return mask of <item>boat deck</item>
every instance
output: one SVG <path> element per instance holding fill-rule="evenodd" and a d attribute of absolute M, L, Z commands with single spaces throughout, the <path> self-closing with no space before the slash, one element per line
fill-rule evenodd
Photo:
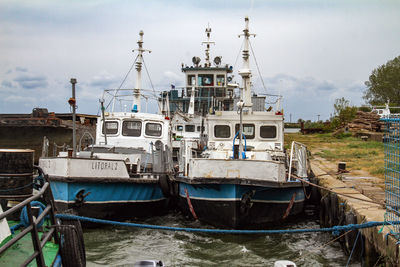
<path fill-rule="evenodd" d="M 31 235 L 26 235 L 15 244 L 2 255 L 0 257 L 0 266 L 20 266 L 29 256 L 33 254 L 34 250 Z M 59 245 L 53 242 L 47 242 L 43 248 L 43 254 L 46 266 L 52 266 L 56 258 L 59 251 Z M 14 234 L 5 239 L 0 245 L 0 247 L 6 243 L 12 238 L 16 235 L 22 231 L 16 230 Z M 17 225 L 20 222 L 14 221 L 8 221 L 10 227 Z M 37 266 L 36 261 L 34 260 L 27 266 Z M 39 232 L 39 238 L 42 238 L 43 233 Z M 46 223 L 44 223 L 42 227 L 46 227 Z"/>

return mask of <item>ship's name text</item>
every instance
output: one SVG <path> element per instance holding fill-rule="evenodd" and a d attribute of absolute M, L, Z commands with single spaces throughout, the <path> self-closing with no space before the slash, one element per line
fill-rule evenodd
<path fill-rule="evenodd" d="M 95 170 L 117 170 L 118 163 L 116 162 L 92 162 L 92 169 Z"/>

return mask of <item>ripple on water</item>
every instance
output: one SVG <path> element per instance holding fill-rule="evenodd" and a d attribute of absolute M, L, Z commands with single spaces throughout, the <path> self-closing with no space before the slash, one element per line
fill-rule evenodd
<path fill-rule="evenodd" d="M 118 266 L 131 265 L 137 261 L 145 259 L 154 259 L 161 260 L 168 266 L 215 266 L 218 262 L 218 266 L 273 266 L 274 261 L 283 259 L 295 261 L 299 266 L 346 266 L 347 256 L 341 251 L 339 243 L 326 244 L 333 238 L 328 234 L 317 233 L 303 234 L 246 235 L 205 234 L 201 233 L 175 232 L 136 228 L 111 227 L 107 226 L 96 229 L 86 229 L 84 234 L 87 256 L 87 266 Z M 200 228 L 212 228 L 211 226 L 188 220 L 177 213 L 134 222 L 161 225 Z M 286 226 L 284 228 L 319 228 L 317 221 L 308 219 L 308 221 Z M 354 267 L 360 264 L 356 262 Z"/>

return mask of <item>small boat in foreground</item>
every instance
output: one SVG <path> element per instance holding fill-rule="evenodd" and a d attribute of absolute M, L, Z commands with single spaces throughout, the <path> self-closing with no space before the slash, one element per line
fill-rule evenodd
<path fill-rule="evenodd" d="M 50 186 L 44 173 L 40 168 L 35 167 L 39 172 L 39 176 L 33 177 L 33 150 L 23 149 L 0 149 L 0 203 L 0 266 L 27 266 L 82 267 L 86 266 L 86 257 L 82 229 L 79 221 L 69 221 L 56 219 L 54 202 Z M 35 185 L 40 185 L 37 190 L 33 189 Z"/>
<path fill-rule="evenodd" d="M 207 141 L 205 149 L 200 153 L 192 149 L 191 143 L 181 139 L 181 147 L 179 160 L 180 172 L 175 178 L 179 185 L 180 206 L 184 212 L 190 214 L 195 218 L 213 225 L 234 228 L 245 228 L 261 226 L 282 221 L 303 211 L 307 185 L 303 184 L 297 177 L 307 179 L 308 173 L 307 148 L 303 145 L 294 141 L 292 145 L 290 154 L 285 153 L 284 144 L 284 121 L 283 113 L 279 106 L 279 97 L 276 109 L 271 108 L 260 111 L 253 109 L 251 90 L 251 71 L 249 65 L 249 37 L 248 18 L 245 18 L 246 25 L 242 35 L 244 39 L 243 58 L 243 66 L 239 73 L 243 81 L 243 86 L 237 106 L 237 110 L 216 111 L 206 116 L 207 132 Z"/>

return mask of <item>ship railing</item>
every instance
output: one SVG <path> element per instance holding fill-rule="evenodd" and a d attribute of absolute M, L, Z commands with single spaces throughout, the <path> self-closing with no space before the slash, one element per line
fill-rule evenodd
<path fill-rule="evenodd" d="M 95 143 L 95 139 L 91 133 L 86 131 L 85 131 L 80 138 L 79 143 L 78 151 L 81 151 L 82 149 L 82 142 L 83 138 L 86 138 L 86 140 L 85 142 L 87 147 L 91 147 L 92 149 L 91 151 L 93 152 L 93 146 Z M 87 141 L 90 140 L 90 143 Z"/>
<path fill-rule="evenodd" d="M 23 225 L 26 227 L 17 234 L 0 248 L 0 257 L 9 249 L 26 235 L 31 234 L 33 246 L 33 252 L 20 266 L 28 266 L 35 258 L 37 266 L 46 266 L 43 254 L 43 249 L 46 243 L 53 238 L 56 244 L 60 245 L 60 238 L 56 230 L 56 224 L 54 199 L 53 199 L 50 186 L 43 172 L 40 167 L 36 167 L 46 182 L 44 184 L 38 193 L 24 200 L 18 204 L 0 214 L 0 221 L 7 217 L 11 216 L 20 210 L 24 209 L 24 213 L 26 209 L 26 216 L 28 220 L 28 225 Z M 44 205 L 43 211 L 34 218 L 34 211 L 32 207 L 38 199 L 45 201 L 46 205 Z M 39 229 L 46 217 L 50 217 L 51 226 L 48 227 L 48 231 L 44 232 L 40 239 L 39 234 Z M 0 195 L 0 199 L 7 199 L 11 200 L 20 198 L 18 196 Z"/>
<path fill-rule="evenodd" d="M 304 144 L 294 141 L 293 141 L 291 145 L 289 164 L 288 176 L 288 180 L 290 181 L 294 181 L 296 179 L 292 178 L 292 174 L 294 174 L 298 177 L 303 178 L 307 178 L 308 176 L 307 172 L 308 168 L 307 152 L 307 148 Z"/>
<path fill-rule="evenodd" d="M 49 155 L 50 142 L 48 138 L 45 136 L 43 137 L 43 141 L 41 157 L 48 157 Z M 51 154 L 55 157 L 56 157 L 58 152 L 61 151 L 67 151 L 69 148 L 69 146 L 64 143 L 64 144 L 60 146 L 54 142 L 51 144 L 53 148 L 52 151 L 53 153 Z"/>
<path fill-rule="evenodd" d="M 70 146 L 65 143 L 59 146 L 56 142 L 50 143 L 49 139 L 45 136 L 44 135 L 43 140 L 43 141 L 41 157 L 48 157 L 49 155 L 50 147 L 52 147 L 52 156 L 55 157 L 57 156 L 59 152 L 65 152 L 69 150 Z M 77 146 L 77 151 L 79 152 L 83 150 L 88 147 L 92 148 L 95 143 L 94 138 L 92 134 L 88 132 L 84 132 L 80 138 L 78 148 Z"/>
<path fill-rule="evenodd" d="M 233 88 L 225 85 L 213 85 L 201 86 L 195 85 L 197 86 L 187 86 L 177 87 L 171 88 L 171 91 L 166 90 L 164 93 L 169 92 L 171 92 L 170 98 L 170 102 L 177 99 L 181 99 L 186 97 L 189 98 L 191 97 L 192 89 L 193 88 L 195 89 L 196 93 L 195 97 L 198 99 L 201 98 L 207 99 L 211 97 L 223 98 L 230 97 L 230 98 L 234 97 Z"/>

